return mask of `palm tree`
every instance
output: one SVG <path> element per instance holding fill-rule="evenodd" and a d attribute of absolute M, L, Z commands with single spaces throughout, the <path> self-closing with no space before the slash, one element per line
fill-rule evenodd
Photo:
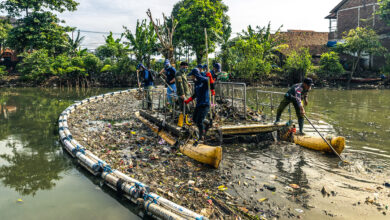
<path fill-rule="evenodd" d="M 150 64 L 150 60 L 151 56 L 157 52 L 158 47 L 157 40 L 157 36 L 153 27 L 152 24 L 147 25 L 146 20 L 141 21 L 137 20 L 136 30 L 134 34 L 126 27 L 124 27 L 125 31 L 124 35 L 130 42 L 126 42 L 134 53 L 136 58 L 137 62 L 145 62 L 148 67 Z"/>
<path fill-rule="evenodd" d="M 81 45 L 81 44 L 85 38 L 85 36 L 80 36 L 80 30 L 78 30 L 77 35 L 75 39 L 73 37 L 73 30 L 72 33 L 72 37 L 68 36 L 68 42 L 70 51 L 73 57 L 74 56 L 76 55 L 78 50 L 80 49 Z"/>

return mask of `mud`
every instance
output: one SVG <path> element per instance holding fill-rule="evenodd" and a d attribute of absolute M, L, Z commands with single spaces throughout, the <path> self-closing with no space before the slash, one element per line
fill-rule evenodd
<path fill-rule="evenodd" d="M 167 144 L 136 119 L 134 114 L 140 107 L 140 102 L 127 93 L 122 95 L 108 98 L 98 103 L 91 103 L 88 107 L 77 109 L 69 118 L 69 127 L 75 139 L 113 167 L 140 181 L 150 185 L 152 191 L 208 217 L 212 219 L 359 219 L 387 219 L 390 214 L 388 207 L 390 203 L 390 188 L 384 185 L 389 177 L 388 164 L 384 161 L 369 161 L 361 154 L 347 151 L 344 155 L 352 164 L 342 167 L 337 157 L 304 149 L 294 144 L 282 142 L 273 142 L 229 145 L 223 147 L 223 161 L 218 170 L 192 160 Z"/>

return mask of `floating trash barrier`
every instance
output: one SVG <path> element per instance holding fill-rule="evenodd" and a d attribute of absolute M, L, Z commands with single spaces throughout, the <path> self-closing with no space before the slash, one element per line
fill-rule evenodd
<path fill-rule="evenodd" d="M 94 175 L 102 178 L 108 186 L 116 191 L 121 193 L 134 203 L 142 206 L 146 213 L 154 217 L 162 219 L 186 219 L 207 220 L 207 218 L 156 194 L 150 191 L 148 185 L 142 183 L 137 180 L 130 177 L 117 170 L 111 168 L 109 164 L 95 155 L 84 147 L 78 141 L 74 139 L 68 127 L 68 118 L 76 109 L 84 105 L 88 105 L 89 103 L 98 102 L 108 97 L 110 97 L 125 93 L 132 94 L 136 94 L 137 90 L 135 89 L 109 93 L 91 97 L 76 103 L 68 107 L 60 114 L 59 121 L 59 135 L 64 148 L 72 157 L 76 158 L 79 164 L 81 165 Z"/>

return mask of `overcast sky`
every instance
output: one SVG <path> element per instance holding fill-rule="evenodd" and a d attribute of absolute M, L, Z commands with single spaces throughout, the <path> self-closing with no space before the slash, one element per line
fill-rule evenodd
<path fill-rule="evenodd" d="M 249 24 L 255 26 L 257 25 L 266 26 L 270 20 L 274 31 L 283 24 L 283 30 L 292 29 L 298 29 L 320 31 L 328 32 L 329 21 L 323 18 L 328 15 L 329 11 L 337 5 L 341 0 L 223 0 L 229 7 L 228 15 L 230 16 L 233 30 L 233 32 L 239 32 Z M 123 32 L 123 24 L 133 30 L 137 19 L 143 19 L 147 18 L 146 11 L 149 7 L 155 17 L 161 17 L 161 13 L 170 14 L 173 6 L 178 0 L 77 0 L 80 4 L 76 12 L 66 13 L 60 14 L 60 18 L 66 21 L 67 25 L 75 27 L 79 29 L 88 31 L 109 32 L 119 33 Z M 102 34 L 81 33 L 87 36 L 83 44 L 90 48 L 94 48 L 103 43 L 104 39 Z"/>

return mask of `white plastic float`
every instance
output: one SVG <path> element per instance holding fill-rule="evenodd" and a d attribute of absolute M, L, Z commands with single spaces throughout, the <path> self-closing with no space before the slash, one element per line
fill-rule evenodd
<path fill-rule="evenodd" d="M 134 203 L 142 206 L 147 214 L 160 219 L 173 220 L 189 219 L 202 220 L 207 220 L 207 218 L 188 209 L 172 202 L 154 193 L 150 192 L 148 186 L 124 174 L 117 170 L 111 168 L 109 164 L 99 158 L 75 140 L 69 130 L 67 121 L 70 114 L 83 105 L 88 105 L 89 103 L 98 102 L 103 99 L 118 95 L 125 93 L 132 93 L 137 91 L 134 89 L 130 89 L 128 90 L 113 92 L 91 97 L 75 103 L 64 110 L 59 117 L 59 135 L 64 148 L 84 167 L 95 176 L 99 176 L 104 180 L 106 185 L 117 191 L 121 192 L 127 198 Z M 140 204 L 141 201 L 144 204 Z"/>

